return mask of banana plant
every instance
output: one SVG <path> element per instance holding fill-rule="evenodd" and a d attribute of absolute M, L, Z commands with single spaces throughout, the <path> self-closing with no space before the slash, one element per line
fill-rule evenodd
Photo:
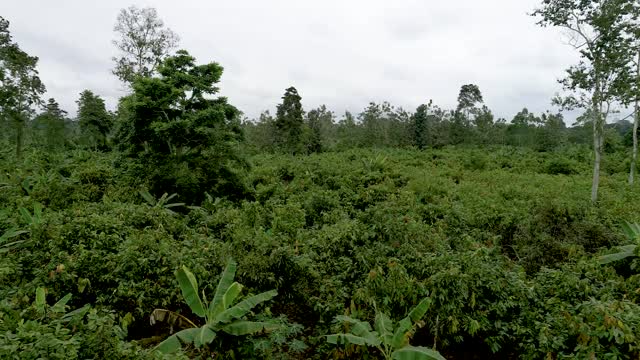
<path fill-rule="evenodd" d="M 618 247 L 620 250 L 619 252 L 602 256 L 599 258 L 600 264 L 606 264 L 627 258 L 628 257 L 633 257 L 637 256 L 636 251 L 640 243 L 640 226 L 636 223 L 631 224 L 631 223 L 625 221 L 622 225 L 622 229 L 625 234 L 630 241 L 635 243 L 627 245 Z"/>
<path fill-rule="evenodd" d="M 156 198 L 147 191 L 146 190 L 142 191 L 139 191 L 140 194 L 151 207 L 161 208 L 172 214 L 176 213 L 170 208 L 176 207 L 180 207 L 185 205 L 185 203 L 170 203 L 168 202 L 178 195 L 176 193 L 169 195 L 165 193 L 158 199 L 154 199 Z"/>
<path fill-rule="evenodd" d="M 40 319 L 43 320 L 47 317 L 57 318 L 62 322 L 69 322 L 76 318 L 82 317 L 90 310 L 90 306 L 86 305 L 81 308 L 68 312 L 66 311 L 67 307 L 67 303 L 71 300 L 72 295 L 68 294 L 59 300 L 52 306 L 48 306 L 46 300 L 46 290 L 41 287 L 37 287 L 35 295 L 35 300 L 33 305 Z"/>
<path fill-rule="evenodd" d="M 27 240 L 18 240 L 10 242 L 8 241 L 22 234 L 27 233 L 27 231 L 23 230 L 19 230 L 12 228 L 4 232 L 2 236 L 0 236 L 0 254 L 6 253 L 13 249 L 17 246 L 26 241 Z"/>
<path fill-rule="evenodd" d="M 175 274 L 179 284 L 185 301 L 193 313 L 204 320 L 204 325 L 199 327 L 189 319 L 177 313 L 162 309 L 155 309 L 151 315 L 150 320 L 152 325 L 159 321 L 169 323 L 172 328 L 176 326 L 184 329 L 172 335 L 159 344 L 156 349 L 163 353 L 172 353 L 177 351 L 185 344 L 193 344 L 197 349 L 212 342 L 220 331 L 235 336 L 255 334 L 274 330 L 279 326 L 266 322 L 253 322 L 244 319 L 254 307 L 275 297 L 278 293 L 273 290 L 254 295 L 234 304 L 241 293 L 243 286 L 234 280 L 237 265 L 233 260 L 229 260 L 218 284 L 212 301 L 207 305 L 207 300 L 203 292 L 200 298 L 197 280 L 187 267 L 183 266 Z"/>
<path fill-rule="evenodd" d="M 35 202 L 34 207 L 33 214 L 27 209 L 23 207 L 19 207 L 19 211 L 24 221 L 29 225 L 39 225 L 43 223 L 42 216 L 42 212 L 43 208 L 41 204 Z"/>
<path fill-rule="evenodd" d="M 438 351 L 424 347 L 417 347 L 409 345 L 409 339 L 420 325 L 421 321 L 431 304 L 430 298 L 425 298 L 403 319 L 396 324 L 385 314 L 376 310 L 374 322 L 374 331 L 369 323 L 347 316 L 337 316 L 336 320 L 348 326 L 349 330 L 345 333 L 327 335 L 327 341 L 332 344 L 350 344 L 377 348 L 386 360 L 446 360 Z"/>

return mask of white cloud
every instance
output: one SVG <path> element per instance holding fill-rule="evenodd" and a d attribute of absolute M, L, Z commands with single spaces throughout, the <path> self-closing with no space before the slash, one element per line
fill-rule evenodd
<path fill-rule="evenodd" d="M 486 102 L 498 116 L 510 118 L 524 106 L 538 113 L 550 108 L 550 100 L 560 88 L 556 80 L 578 56 L 563 42 L 558 30 L 536 27 L 534 18 L 527 15 L 539 4 L 537 0 L 458 0 L 444 1 L 422 0 L 353 0 L 297 1 L 291 0 L 181 1 L 158 0 L 141 2 L 134 5 L 156 7 L 164 22 L 182 37 L 181 45 L 201 62 L 216 61 L 226 68 L 221 83 L 222 94 L 252 118 L 263 110 L 274 109 L 287 86 L 297 86 L 306 110 L 324 103 L 339 114 L 347 109 L 358 113 L 371 101 L 389 101 L 410 110 L 429 99 L 444 107 L 454 107 L 460 86 L 467 83 L 479 84 Z M 27 52 L 40 57 L 40 73 L 50 92 L 70 113 L 75 113 L 76 96 L 86 87 L 104 96 L 112 108 L 123 93 L 116 79 L 110 74 L 111 58 L 115 53 L 112 29 L 119 9 L 133 4 L 122 0 L 103 2 L 75 0 L 52 1 L 22 0 L 5 3 L 2 15 L 11 21 L 13 36 Z"/>

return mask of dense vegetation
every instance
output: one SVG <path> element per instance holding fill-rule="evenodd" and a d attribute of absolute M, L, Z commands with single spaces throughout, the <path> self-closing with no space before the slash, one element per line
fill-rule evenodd
<path fill-rule="evenodd" d="M 587 109 L 575 125 L 567 128 L 561 113 L 532 114 L 525 108 L 510 121 L 495 119 L 476 84 L 462 84 L 456 109 L 445 110 L 428 101 L 412 113 L 387 103 L 372 103 L 357 116 L 347 112 L 339 120 L 325 105 L 306 112 L 296 87 L 287 88 L 274 116 L 265 111 L 258 120 L 249 120 L 224 97 L 217 97 L 224 69 L 216 62 L 200 63 L 185 50 L 175 51 L 179 37 L 163 25 L 154 9 L 125 8 L 117 18 L 117 47 L 121 52 L 113 72 L 129 89 L 114 112 L 107 111 L 104 100 L 90 89 L 80 93 L 76 118 L 70 118 L 54 99 L 42 100 L 45 89 L 36 70 L 38 59 L 25 53 L 11 37 L 8 20 L 0 19 L 0 359 L 156 359 L 197 358 L 236 359 L 515 359 L 640 359 L 640 190 L 634 182 L 638 119 L 605 124 L 611 101 L 626 107 L 638 99 L 631 54 L 620 49 L 638 42 L 636 22 L 640 10 L 628 0 L 589 1 L 545 1 L 536 14 L 544 25 L 564 26 L 571 16 L 584 17 L 578 31 L 588 25 L 605 36 L 595 36 L 582 64 L 570 70 L 564 84 L 575 96 L 556 100 L 561 106 Z M 591 82 L 605 74 L 613 83 Z"/>
<path fill-rule="evenodd" d="M 60 358 L 89 357 L 99 353 L 114 355 L 110 358 L 152 356 L 145 347 L 169 333 L 159 325 L 149 326 L 149 317 L 156 308 L 179 312 L 196 321 L 183 300 L 173 272 L 185 264 L 196 276 L 205 294 L 212 294 L 229 256 L 238 261 L 237 281 L 254 293 L 276 289 L 279 294 L 256 315 L 261 319 L 286 324 L 278 333 L 237 339 L 219 335 L 209 351 L 223 357 L 233 351 L 237 357 L 289 357 L 298 358 L 353 357 L 355 349 L 331 346 L 321 336 L 337 332 L 332 318 L 345 314 L 364 320 L 373 318 L 374 306 L 398 321 L 425 296 L 433 300 L 411 344 L 434 347 L 453 358 L 466 355 L 537 358 L 566 355 L 585 358 L 592 353 L 630 358 L 638 355 L 640 316 L 637 269 L 632 258 L 602 267 L 596 255 L 626 240 L 619 228 L 620 220 L 638 221 L 640 197 L 637 187 L 627 187 L 624 157 L 610 163 L 599 206 L 592 206 L 589 200 L 589 159 L 579 147 L 551 154 L 516 148 L 495 148 L 492 152 L 471 148 L 447 148 L 440 150 L 355 150 L 302 157 L 287 155 L 262 155 L 251 157 L 253 168 L 245 180 L 251 189 L 251 197 L 240 201 L 208 198 L 198 207 L 167 207 L 171 202 L 151 205 L 114 165 L 114 155 L 74 149 L 54 156 L 38 151 L 29 152 L 21 162 L 12 161 L 10 151 L 3 152 L 2 184 L 3 233 L 11 228 L 28 232 L 11 239 L 25 241 L 10 248 L 0 260 L 2 305 L 0 349 L 4 357 L 19 349 L 30 359 L 59 348 Z M 31 308 L 37 287 L 45 287 L 50 304 L 70 293 L 70 310 L 90 304 L 90 312 L 73 327 L 58 325 L 58 319 L 38 316 Z M 41 214 L 35 217 L 36 204 L 42 204 Z"/>

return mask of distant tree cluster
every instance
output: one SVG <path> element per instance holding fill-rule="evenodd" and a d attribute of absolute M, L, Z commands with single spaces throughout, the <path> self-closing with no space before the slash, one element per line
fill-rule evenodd
<path fill-rule="evenodd" d="M 586 140 L 576 134 L 584 132 L 584 123 L 568 129 L 561 114 L 548 112 L 540 115 L 533 114 L 525 108 L 509 122 L 504 119 L 496 119 L 491 111 L 483 102 L 481 91 L 476 84 L 462 85 L 457 108 L 453 110 L 446 110 L 434 105 L 433 101 L 418 106 L 413 113 L 386 102 L 369 104 L 363 111 L 355 116 L 347 111 L 340 119 L 324 105 L 305 114 L 300 103 L 301 97 L 294 88 L 287 89 L 275 119 L 266 110 L 256 120 L 247 120 L 243 123 L 248 145 L 259 151 L 282 151 L 298 153 L 310 153 L 359 147 L 397 147 L 438 148 L 448 145 L 505 145 L 529 147 L 541 151 L 552 151 L 573 141 L 582 143 Z M 285 109 L 291 107 L 290 103 L 295 103 L 296 121 L 292 121 Z"/>

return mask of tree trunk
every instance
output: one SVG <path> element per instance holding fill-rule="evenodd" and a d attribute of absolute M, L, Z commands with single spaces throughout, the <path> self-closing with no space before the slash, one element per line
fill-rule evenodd
<path fill-rule="evenodd" d="M 16 124 L 16 157 L 19 161 L 21 159 L 22 153 L 23 132 L 23 125 L 21 121 L 17 120 L 15 126 Z"/>
<path fill-rule="evenodd" d="M 633 185 L 636 171 L 637 158 L 638 144 L 637 132 L 640 119 L 640 105 L 638 95 L 636 98 L 634 110 L 635 114 L 634 118 L 633 135 L 633 146 L 631 163 L 630 167 L 629 182 L 630 185 Z M 637 79 L 640 79 L 640 51 L 638 54 L 637 62 L 636 75 Z"/>
<path fill-rule="evenodd" d="M 604 135 L 602 114 L 601 107 L 597 105 L 597 101 L 594 101 L 593 112 L 593 129 L 594 151 L 595 158 L 594 161 L 592 187 L 591 198 L 592 202 L 596 202 L 598 198 L 598 191 L 600 175 L 600 167 L 602 155 L 602 148 Z"/>
<path fill-rule="evenodd" d="M 640 118 L 640 112 L 639 114 L 640 106 L 638 100 L 636 100 L 635 107 L 635 111 L 633 131 L 633 146 L 631 163 L 630 168 L 629 181 L 629 185 L 633 185 L 636 171 L 637 158 L 638 144 L 638 139 L 637 135 Z"/>

